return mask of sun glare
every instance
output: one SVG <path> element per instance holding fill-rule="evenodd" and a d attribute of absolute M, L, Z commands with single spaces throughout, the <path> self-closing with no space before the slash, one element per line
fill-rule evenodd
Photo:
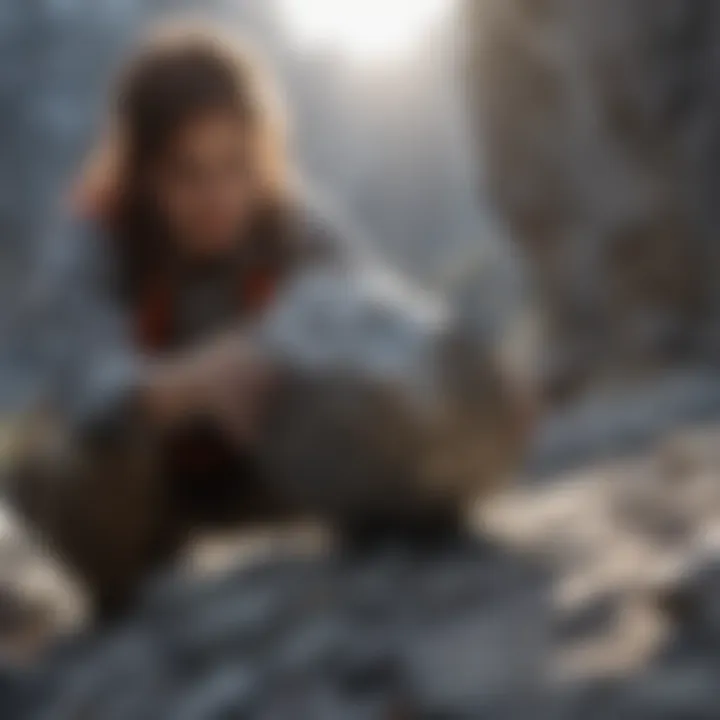
<path fill-rule="evenodd" d="M 436 24 L 452 4 L 452 0 L 280 0 L 280 6 L 291 30 L 303 44 L 327 45 L 363 60 L 376 60 L 401 55 L 410 51 L 414 43 Z"/>

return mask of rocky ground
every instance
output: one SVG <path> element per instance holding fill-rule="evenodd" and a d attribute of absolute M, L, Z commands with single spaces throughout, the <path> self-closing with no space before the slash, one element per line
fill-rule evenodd
<path fill-rule="evenodd" d="M 149 588 L 136 612 L 126 622 L 101 634 L 85 633 L 57 642 L 24 670 L 9 667 L 0 690 L 6 717 L 77 718 L 435 718 L 716 718 L 720 712 L 716 683 L 720 675 L 720 488 L 720 426 L 714 425 L 675 432 L 636 455 L 515 488 L 476 514 L 477 535 L 436 547 L 412 548 L 398 544 L 363 554 L 341 555 L 313 534 L 258 538 L 253 544 L 224 541 L 194 553 L 208 578 L 168 576 Z M 21 543 L 16 543 L 16 567 L 24 570 L 20 587 L 36 599 L 15 620 L 43 619 L 35 628 L 40 637 L 62 620 L 66 627 L 81 617 L 70 586 L 57 576 L 43 575 L 36 551 L 20 562 Z M 36 635 L 20 645 L 16 633 L 10 646 L 16 661 L 36 648 Z"/>

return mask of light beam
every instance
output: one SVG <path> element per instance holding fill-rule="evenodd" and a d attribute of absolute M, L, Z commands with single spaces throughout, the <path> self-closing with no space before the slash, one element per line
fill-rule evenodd
<path fill-rule="evenodd" d="M 411 51 L 414 44 L 437 23 L 450 8 L 453 0 L 279 0 L 280 7 L 291 30 L 301 43 L 308 45 L 327 45 L 361 61 L 378 61 L 400 56 Z"/>

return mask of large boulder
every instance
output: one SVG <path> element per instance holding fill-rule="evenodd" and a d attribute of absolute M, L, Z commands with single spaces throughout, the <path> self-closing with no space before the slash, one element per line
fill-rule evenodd
<path fill-rule="evenodd" d="M 310 272 L 295 280 L 261 330 L 264 346 L 288 374 L 289 381 L 272 415 L 260 453 L 262 465 L 271 487 L 306 511 L 341 524 L 385 524 L 391 527 L 438 518 L 449 519 L 501 487 L 521 460 L 527 427 L 529 395 L 520 378 L 503 359 L 500 343 L 480 336 L 440 298 L 424 293 L 385 268 L 374 263 L 351 271 L 331 269 Z"/>

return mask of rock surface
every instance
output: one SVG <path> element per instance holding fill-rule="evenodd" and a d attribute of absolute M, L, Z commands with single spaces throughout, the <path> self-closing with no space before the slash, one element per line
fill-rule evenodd
<path fill-rule="evenodd" d="M 472 81 L 477 132 L 492 206 L 509 225 L 512 243 L 519 247 L 544 308 L 549 335 L 546 370 L 552 391 L 564 396 L 617 379 L 626 380 L 685 363 L 711 363 L 717 358 L 719 298 L 716 285 L 720 266 L 716 243 L 720 106 L 717 89 L 717 42 L 720 35 L 720 8 L 715 2 L 662 0 L 484 0 L 467 4 L 473 35 Z"/>
<path fill-rule="evenodd" d="M 365 554 L 345 555 L 311 543 L 305 551 L 290 549 L 299 542 L 263 550 L 237 568 L 201 581 L 171 574 L 148 588 L 139 606 L 126 621 L 99 634 L 80 635 L 59 643 L 33 671 L 7 670 L 3 687 L 19 718 L 219 718 L 434 718 L 547 718 L 551 720 L 716 718 L 720 708 L 715 685 L 720 674 L 720 501 L 715 480 L 720 469 L 717 427 L 678 434 L 643 455 L 509 491 L 477 515 L 487 540 L 456 540 L 443 546 L 417 548 L 397 543 Z"/>
<path fill-rule="evenodd" d="M 272 558 L 202 586 L 173 582 L 149 594 L 130 620 L 98 637 L 76 641 L 49 658 L 32 679 L 27 717 L 46 717 L 188 718 L 252 717 L 293 718 L 389 718 L 404 713 L 410 717 L 474 717 L 478 709 L 492 706 L 508 711 L 537 688 L 540 668 L 549 637 L 545 611 L 546 587 L 539 572 L 506 558 L 503 552 L 480 543 L 456 541 L 451 547 L 416 552 L 399 546 L 365 557 Z"/>

